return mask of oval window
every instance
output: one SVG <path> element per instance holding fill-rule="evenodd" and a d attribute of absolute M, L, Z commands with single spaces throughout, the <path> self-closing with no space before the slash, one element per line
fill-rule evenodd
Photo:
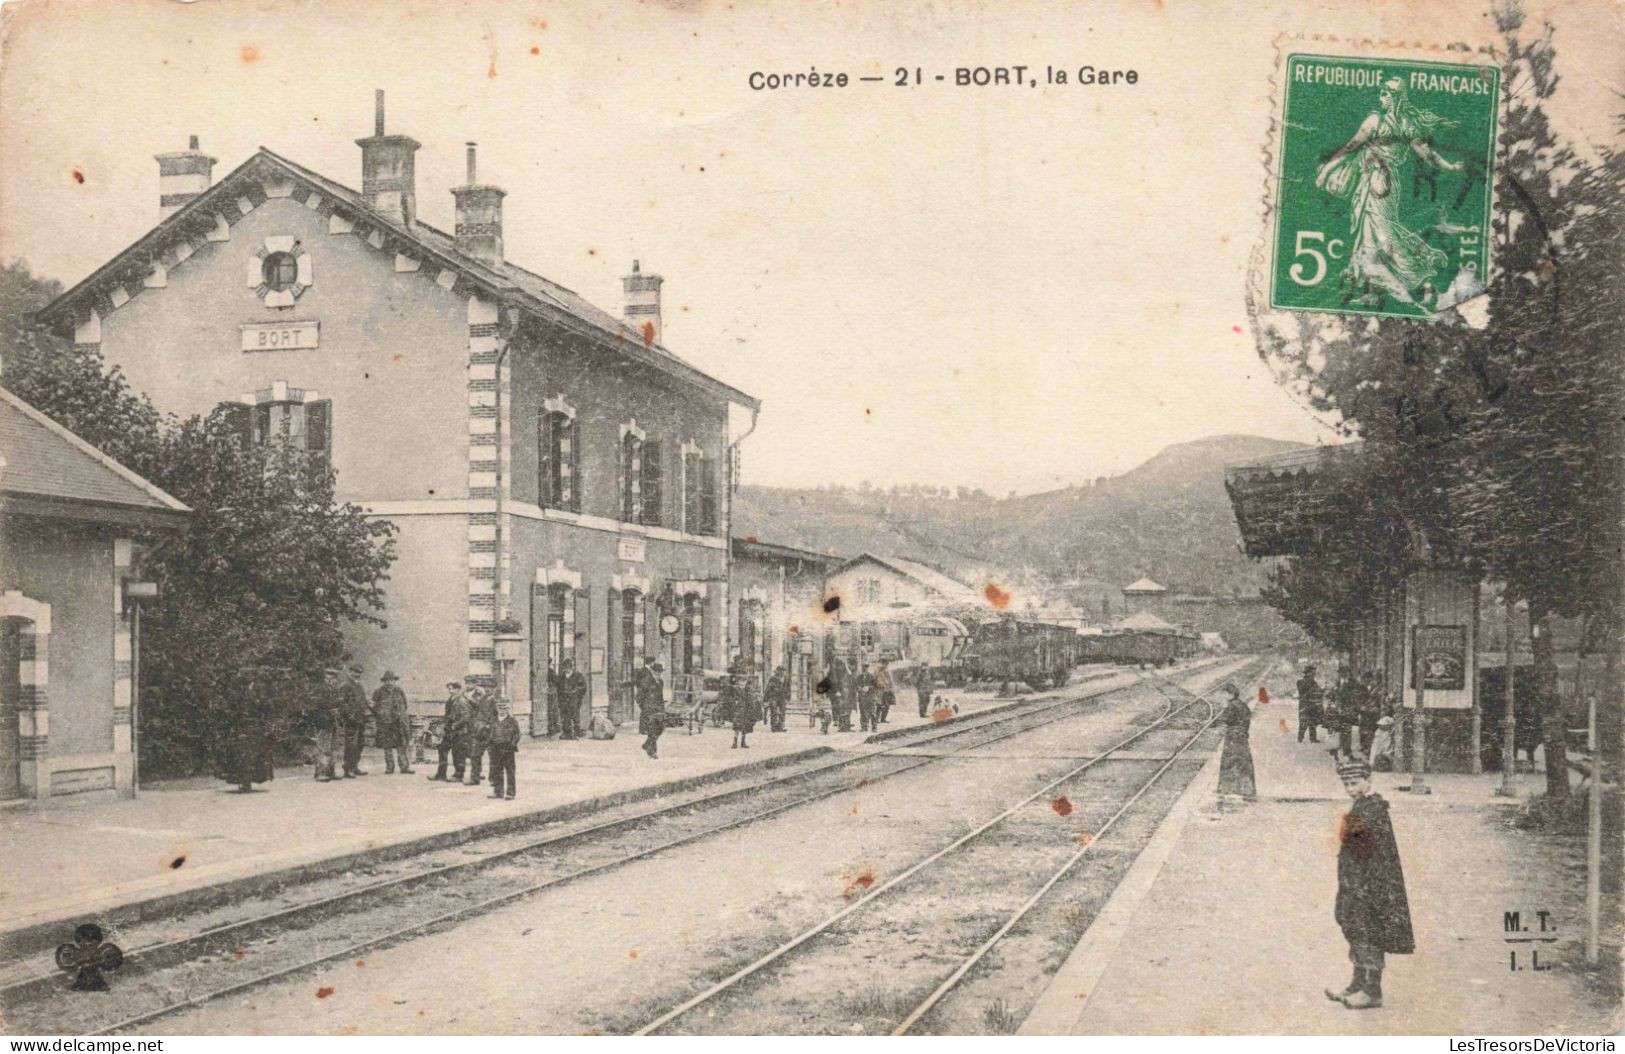
<path fill-rule="evenodd" d="M 264 258 L 262 272 L 266 287 L 274 291 L 285 291 L 295 284 L 298 270 L 297 261 L 292 253 L 284 251 L 272 252 Z"/>

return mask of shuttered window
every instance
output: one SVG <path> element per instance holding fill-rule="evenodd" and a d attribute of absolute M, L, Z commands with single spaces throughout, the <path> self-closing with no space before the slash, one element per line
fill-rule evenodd
<path fill-rule="evenodd" d="M 690 451 L 684 453 L 682 478 L 683 494 L 682 530 L 692 533 L 699 533 L 701 518 L 701 505 L 703 458 L 698 452 Z"/>
<path fill-rule="evenodd" d="M 316 400 L 308 402 L 283 401 L 258 403 L 252 406 L 241 404 L 224 405 L 227 425 L 245 446 L 268 446 L 274 444 L 288 446 L 306 453 L 312 466 L 324 472 L 331 467 L 333 427 L 332 400 Z"/>
<path fill-rule="evenodd" d="M 538 503 L 544 506 L 579 511 L 579 489 L 577 475 L 578 424 L 573 416 L 560 412 L 546 412 L 538 420 Z"/>
<path fill-rule="evenodd" d="M 662 522 L 662 510 L 663 500 L 661 444 L 654 440 L 647 440 L 641 444 L 641 466 L 640 470 L 641 502 L 639 522 L 651 526 L 660 526 Z"/>
<path fill-rule="evenodd" d="M 719 531 L 719 510 L 716 465 L 712 459 L 704 459 L 702 463 L 702 487 L 700 501 L 700 522 L 698 533 L 706 535 L 716 535 Z"/>

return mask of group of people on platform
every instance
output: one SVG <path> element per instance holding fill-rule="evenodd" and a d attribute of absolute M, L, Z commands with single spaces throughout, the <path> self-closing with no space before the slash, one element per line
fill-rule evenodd
<path fill-rule="evenodd" d="M 383 750 L 384 774 L 412 773 L 413 727 L 408 700 L 394 671 L 385 670 L 370 697 L 361 683 L 363 668 L 344 657 L 344 665 L 325 670 L 313 713 L 315 780 L 322 783 L 368 775 L 360 766 L 367 727 L 373 726 L 373 745 Z M 438 727 L 438 743 L 424 743 L 439 754 L 431 780 L 478 786 L 489 776 L 492 798 L 513 799 L 516 795 L 516 756 L 522 732 L 506 698 L 478 683 L 450 680 Z M 900 687 L 896 675 L 883 663 L 867 665 L 857 674 L 843 657 L 834 656 L 817 688 L 809 713 L 809 727 L 850 732 L 855 710 L 861 731 L 874 732 L 887 721 Z M 791 693 L 790 674 L 781 663 L 762 685 L 742 658 L 735 658 L 722 685 L 717 707 L 733 733 L 733 749 L 749 749 L 748 736 L 764 721 L 771 732 L 785 732 Z M 220 775 L 243 790 L 272 778 L 270 736 L 256 734 L 255 713 L 240 714 L 221 753 Z M 662 660 L 654 659 L 635 671 L 630 687 L 646 754 L 658 759 L 658 743 L 669 722 Z M 548 677 L 560 740 L 579 740 L 589 684 L 570 658 Z M 921 718 L 928 716 L 935 685 L 928 667 L 909 671 Z M 244 709 L 265 694 L 254 690 L 255 671 L 250 669 Z M 692 730 L 700 715 L 697 706 L 688 715 Z M 261 679 L 270 685 L 274 670 Z"/>
<path fill-rule="evenodd" d="M 1311 743 L 1320 743 L 1320 730 L 1336 736 L 1338 753 L 1346 755 L 1358 754 L 1376 771 L 1391 771 L 1394 764 L 1394 719 L 1387 711 L 1391 708 L 1371 672 L 1349 674 L 1342 667 L 1329 693 L 1316 679 L 1317 666 L 1309 664 L 1297 683 L 1298 713 L 1298 741 L 1303 742 L 1306 736 Z"/>
<path fill-rule="evenodd" d="M 823 734 L 828 734 L 832 721 L 839 732 L 850 732 L 853 711 L 858 713 L 860 731 L 876 732 L 880 724 L 888 722 L 891 709 L 896 704 L 899 685 L 897 676 L 882 662 L 864 666 L 857 674 L 841 655 L 831 657 L 824 677 L 818 684 L 813 707 L 809 712 L 809 727 L 820 726 Z M 928 667 L 911 667 L 919 717 L 927 717 L 934 689 L 934 681 Z"/>
<path fill-rule="evenodd" d="M 448 695 L 443 710 L 436 772 L 427 778 L 432 781 L 465 782 L 467 786 L 478 786 L 482 781 L 482 764 L 489 758 L 490 797 L 512 800 L 516 794 L 516 756 L 522 732 L 506 699 L 480 685 L 453 680 L 446 685 Z M 387 683 L 394 675 L 385 672 L 386 685 L 375 694 L 375 698 L 389 690 L 400 691 Z M 386 771 L 392 771 L 389 749 L 385 747 Z M 380 722 L 378 737 L 380 746 L 384 746 L 385 732 Z M 452 770 L 448 777 L 448 760 Z"/>

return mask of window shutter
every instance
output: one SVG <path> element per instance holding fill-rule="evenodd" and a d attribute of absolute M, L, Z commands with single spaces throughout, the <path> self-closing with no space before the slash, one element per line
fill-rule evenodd
<path fill-rule="evenodd" d="M 331 400 L 322 400 L 304 404 L 305 418 L 305 435 L 306 449 L 310 456 L 310 460 L 325 470 L 331 465 L 332 419 Z"/>
<path fill-rule="evenodd" d="M 662 522 L 662 472 L 661 445 L 657 440 L 644 443 L 641 455 L 641 485 L 642 523 L 652 526 L 660 526 Z"/>
<path fill-rule="evenodd" d="M 538 417 L 537 434 L 537 486 L 538 504 L 544 507 L 557 504 L 559 496 L 555 483 L 557 464 L 554 449 L 555 434 L 557 430 L 556 414 L 545 412 Z"/>
<path fill-rule="evenodd" d="M 700 508 L 701 476 L 702 466 L 701 459 L 698 454 L 690 452 L 684 455 L 683 464 L 683 518 L 682 529 L 689 533 L 699 533 L 701 527 Z"/>
<path fill-rule="evenodd" d="M 561 474 L 564 475 L 561 502 L 568 509 L 579 512 L 581 507 L 579 468 L 580 431 L 578 418 L 568 417 L 563 429 L 563 443 L 565 447 L 561 452 Z"/>
<path fill-rule="evenodd" d="M 220 403 L 218 409 L 222 416 L 222 420 L 229 433 L 234 437 L 240 448 L 247 449 L 253 441 L 253 415 L 252 408 L 243 403 Z"/>
<path fill-rule="evenodd" d="M 700 533 L 707 535 L 715 535 L 718 530 L 718 512 L 716 467 L 713 460 L 707 458 L 702 465 L 702 485 L 703 489 L 701 499 Z"/>
<path fill-rule="evenodd" d="M 622 441 L 622 495 L 620 517 L 623 522 L 634 523 L 639 522 L 641 510 L 640 506 L 641 442 L 637 437 L 629 432 Z"/>

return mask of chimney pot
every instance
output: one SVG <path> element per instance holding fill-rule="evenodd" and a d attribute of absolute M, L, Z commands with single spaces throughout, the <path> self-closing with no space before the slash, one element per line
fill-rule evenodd
<path fill-rule="evenodd" d="M 459 251 L 493 267 L 503 262 L 502 221 L 502 202 L 505 192 L 501 187 L 477 183 L 476 143 L 470 140 L 466 143 L 467 185 L 452 189 L 455 203 L 455 243 Z"/>
<path fill-rule="evenodd" d="M 195 135 L 189 136 L 188 150 L 155 155 L 159 165 L 160 187 L 160 218 L 167 218 L 210 187 L 212 180 L 212 168 L 217 160 L 199 151 L 199 138 Z"/>
<path fill-rule="evenodd" d="M 375 92 L 375 136 L 356 140 L 362 151 L 362 194 L 374 211 L 403 226 L 409 226 L 415 219 L 415 152 L 422 145 L 407 135 L 385 135 L 384 92 L 381 88 Z"/>
<path fill-rule="evenodd" d="M 662 344 L 661 295 L 662 275 L 640 273 L 640 261 L 634 260 L 631 274 L 623 278 L 623 289 L 625 297 L 624 318 L 627 324 L 637 331 L 646 345 Z"/>

